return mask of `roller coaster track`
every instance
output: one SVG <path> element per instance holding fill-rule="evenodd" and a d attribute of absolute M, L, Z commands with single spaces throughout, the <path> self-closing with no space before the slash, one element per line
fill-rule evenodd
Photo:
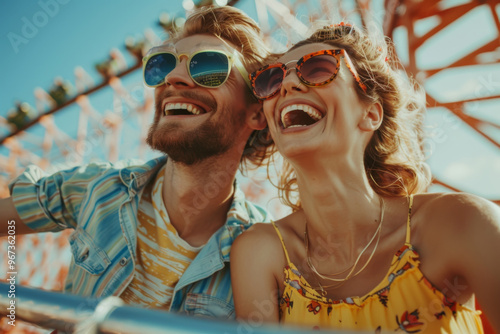
<path fill-rule="evenodd" d="M 393 38 L 398 43 L 406 43 L 397 39 L 397 32 L 403 30 L 407 36 L 407 61 L 404 68 L 425 86 L 428 81 L 452 69 L 468 68 L 473 70 L 486 65 L 498 64 L 500 60 L 500 26 L 498 1 L 474 1 L 454 6 L 446 6 L 447 1 L 379 0 L 385 2 L 378 8 L 368 0 L 318 0 L 314 1 L 298 0 L 248 0 L 255 4 L 257 20 L 264 33 L 264 37 L 270 45 L 283 48 L 307 35 L 309 22 L 348 20 L 367 27 L 375 23 L 383 29 L 384 34 Z M 108 131 L 103 136 L 113 138 L 101 147 L 95 144 L 94 148 L 107 152 L 107 158 L 112 161 L 123 158 L 123 152 L 131 149 L 121 150 L 109 143 L 120 141 L 124 136 L 140 138 L 147 121 L 152 115 L 152 97 L 146 93 L 142 98 L 131 101 L 131 93 L 121 82 L 140 69 L 142 54 L 146 48 L 131 50 L 135 62 L 105 75 L 100 84 L 87 86 L 57 105 L 49 101 L 50 108 L 38 109 L 37 115 L 11 129 L 7 129 L 8 124 L 4 118 L 0 125 L 0 147 L 7 155 L 0 154 L 0 198 L 8 196 L 7 183 L 29 164 L 35 163 L 47 168 L 51 165 L 53 157 L 64 158 L 70 150 L 78 150 L 91 131 L 98 131 L 89 126 L 89 120 L 99 124 L 105 124 Z M 20 283 L 35 286 L 42 286 L 46 289 L 60 290 L 65 276 L 67 263 L 59 258 L 61 254 L 70 253 L 66 241 L 69 231 L 57 235 L 47 234 L 39 236 L 29 236 L 19 241 L 18 255 L 26 254 L 23 271 L 19 273 Z M 418 60 L 422 48 L 444 31 L 456 26 L 464 17 L 477 10 L 481 10 L 490 17 L 490 28 L 497 36 L 478 47 L 471 47 L 457 59 L 446 65 L 423 69 Z M 500 90 L 496 89 L 498 82 L 492 81 L 493 89 L 486 87 L 481 95 L 458 98 L 446 101 L 427 91 L 429 115 L 439 108 L 444 108 L 481 138 L 498 155 L 500 147 L 499 138 L 500 123 L 496 117 L 488 117 L 488 112 L 481 112 L 483 102 L 496 102 L 496 112 L 500 111 Z M 65 133 L 65 129 L 57 127 L 53 120 L 62 111 L 75 106 L 80 106 L 78 133 Z M 95 93 L 111 88 L 110 99 L 124 101 L 113 104 L 113 110 L 106 112 L 96 111 L 92 106 Z M 120 133 L 120 123 L 127 121 L 120 110 L 123 103 L 130 109 L 129 117 L 139 117 L 143 124 L 136 133 Z M 435 186 L 447 188 L 451 191 L 462 191 L 459 186 L 435 176 L 433 182 Z M 434 21 L 424 33 L 417 33 L 418 24 Z M 81 154 L 79 163 L 90 160 L 95 152 L 89 151 Z M 35 283 L 33 277 L 44 267 L 50 268 L 50 272 L 43 273 Z M 30 132 L 40 125 L 46 130 L 42 136 Z M 497 190 L 492 201 L 500 205 L 500 194 Z M 43 255 L 41 262 L 31 257 L 38 252 Z M 50 244 L 57 249 L 51 252 L 43 244 Z M 174 27 L 168 24 L 164 26 L 167 34 Z M 212 1 L 204 0 L 195 3 L 206 4 Z M 257 191 L 249 196 L 257 197 L 261 194 Z M 238 1 L 230 1 L 228 5 L 237 5 Z M 492 176 L 500 177 L 498 172 L 493 171 Z M 142 83 L 135 86 L 143 90 Z M 471 110 L 473 102 L 477 108 Z M 459 40 L 463 44 L 469 41 Z M 30 144 L 34 148 L 26 149 Z"/>

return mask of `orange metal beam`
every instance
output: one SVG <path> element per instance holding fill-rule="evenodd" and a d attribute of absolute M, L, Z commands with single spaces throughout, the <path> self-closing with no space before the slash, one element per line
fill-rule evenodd
<path fill-rule="evenodd" d="M 463 66 L 478 65 L 483 65 L 477 62 L 477 55 L 487 52 L 493 52 L 499 47 L 499 43 L 498 39 L 495 39 L 486 44 L 461 58 L 449 65 L 444 68 L 435 69 L 423 71 L 426 75 L 428 77 L 440 72 L 445 69 L 459 67 Z"/>
<path fill-rule="evenodd" d="M 485 122 L 483 121 L 468 115 L 463 112 L 463 102 L 456 102 L 448 103 L 444 104 L 436 101 L 433 97 L 426 93 L 426 97 L 429 104 L 430 103 L 431 107 L 445 107 L 458 117 L 465 123 L 471 127 L 482 136 L 493 144 L 500 149 L 500 143 L 493 138 L 489 136 L 480 129 L 480 125 L 481 125 Z"/>
<path fill-rule="evenodd" d="M 434 12 L 434 15 L 426 15 L 425 17 L 431 16 L 438 15 L 441 19 L 441 23 L 422 37 L 415 37 L 413 34 L 414 39 L 410 45 L 416 49 L 422 45 L 423 43 L 436 34 L 441 31 L 449 25 L 453 23 L 461 17 L 466 14 L 471 10 L 476 7 L 476 3 L 472 2 L 471 3 L 458 6 L 454 7 L 438 12 Z M 424 17 L 416 17 L 412 15 L 412 22 L 414 23 L 418 20 L 424 18 Z M 420 5 L 415 5 L 414 8 L 420 8 Z"/>

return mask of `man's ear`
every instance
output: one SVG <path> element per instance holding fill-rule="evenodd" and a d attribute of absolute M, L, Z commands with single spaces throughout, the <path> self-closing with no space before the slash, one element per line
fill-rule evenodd
<path fill-rule="evenodd" d="M 254 103 L 250 104 L 247 110 L 247 123 L 251 129 L 256 130 L 260 130 L 264 129 L 267 125 L 267 123 L 263 110 L 263 104 L 259 102 Z"/>
<path fill-rule="evenodd" d="M 383 119 L 383 110 L 382 106 L 379 102 L 375 102 L 368 106 L 359 124 L 359 128 L 363 131 L 373 132 L 379 128 L 382 123 Z"/>

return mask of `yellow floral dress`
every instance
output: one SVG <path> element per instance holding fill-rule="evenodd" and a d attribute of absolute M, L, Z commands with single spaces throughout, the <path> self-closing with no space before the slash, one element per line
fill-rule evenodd
<path fill-rule="evenodd" d="M 410 203 L 407 224 L 407 232 L 405 244 L 394 256 L 388 273 L 377 286 L 364 296 L 347 298 L 342 300 L 334 300 L 324 297 L 312 288 L 290 260 L 282 237 L 276 225 L 272 223 L 281 241 L 288 264 L 284 269 L 285 278 L 284 289 L 279 301 L 280 313 L 280 322 L 289 325 L 298 325 L 316 329 L 331 329 L 362 330 L 377 333 L 383 331 L 395 331 L 405 333 L 483 333 L 480 312 L 466 307 L 448 298 L 427 279 L 419 269 L 420 262 L 418 253 L 412 246 L 410 242 L 410 221 L 412 197 Z M 449 292 L 457 288 L 453 282 L 449 282 Z"/>

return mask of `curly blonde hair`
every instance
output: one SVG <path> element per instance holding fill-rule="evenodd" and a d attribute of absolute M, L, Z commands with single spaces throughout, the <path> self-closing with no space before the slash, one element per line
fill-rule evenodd
<path fill-rule="evenodd" d="M 426 191 L 430 181 L 430 173 L 424 161 L 424 154 L 422 149 L 423 135 L 422 123 L 425 110 L 425 96 L 421 87 L 401 68 L 394 51 L 393 45 L 388 38 L 378 41 L 360 29 L 347 24 L 342 23 L 317 30 L 308 38 L 294 45 L 290 50 L 312 43 L 325 43 L 345 50 L 349 55 L 362 81 L 368 87 L 365 94 L 358 85 L 356 91 L 360 99 L 368 103 L 378 102 L 382 105 L 384 117 L 380 128 L 375 131 L 364 152 L 364 165 L 366 174 L 371 186 L 377 194 L 384 196 L 403 196 Z M 298 190 L 296 175 L 291 165 L 284 160 L 278 183 L 279 196 L 284 204 L 295 210 L 301 209 L 300 198 L 294 193 Z"/>
<path fill-rule="evenodd" d="M 236 46 L 238 52 L 243 56 L 242 62 L 246 69 L 249 73 L 263 66 L 265 59 L 269 56 L 270 52 L 260 35 L 261 31 L 256 22 L 239 9 L 229 6 L 218 7 L 216 6 L 205 6 L 198 9 L 188 17 L 182 29 L 169 40 L 174 43 L 179 40 L 191 36 L 201 34 L 207 34 L 215 36 L 231 43 Z M 267 158 L 275 151 L 272 139 L 267 128 L 253 131 L 246 143 L 243 154 L 241 159 L 240 168 L 242 172 L 249 167 L 258 167 L 264 164 Z M 246 100 L 248 104 L 257 103 L 257 101 L 249 88 L 246 93 Z"/>

